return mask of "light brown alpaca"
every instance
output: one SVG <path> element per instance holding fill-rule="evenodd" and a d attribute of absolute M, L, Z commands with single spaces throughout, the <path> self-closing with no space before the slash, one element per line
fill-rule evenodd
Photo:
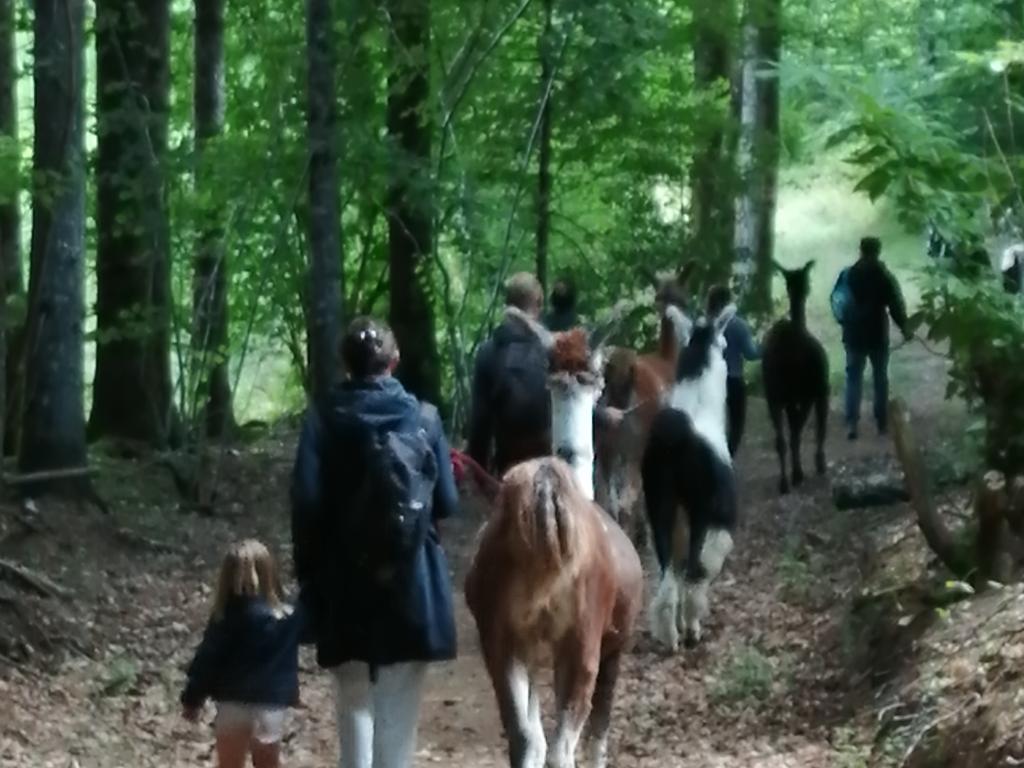
<path fill-rule="evenodd" d="M 554 337 L 551 358 L 552 443 L 559 456 L 533 460 L 514 466 L 503 478 L 495 512 L 481 534 L 478 550 L 465 584 L 467 602 L 476 622 L 484 657 L 508 741 L 511 768 L 572 767 L 585 724 L 589 726 L 592 766 L 607 766 L 607 743 L 614 693 L 623 654 L 629 647 L 642 599 L 642 566 L 633 545 L 616 523 L 593 502 L 593 448 L 592 411 L 601 389 L 600 360 L 589 352 L 585 334 L 576 331 Z M 541 720 L 537 675 L 548 665 L 554 667 L 557 723 L 553 747 L 549 753 Z"/>

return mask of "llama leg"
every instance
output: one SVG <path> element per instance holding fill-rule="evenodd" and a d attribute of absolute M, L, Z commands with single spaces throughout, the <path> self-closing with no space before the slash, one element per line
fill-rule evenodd
<path fill-rule="evenodd" d="M 786 494 L 789 490 L 789 483 L 786 465 L 786 446 L 783 429 L 783 410 L 781 405 L 773 403 L 769 403 L 769 413 L 775 436 L 775 447 L 780 467 L 780 474 L 779 489 L 781 494 Z"/>
<path fill-rule="evenodd" d="M 615 690 L 621 667 L 621 653 L 617 652 L 607 656 L 601 661 L 594 693 L 590 718 L 588 724 L 588 758 L 590 768 L 607 768 L 608 758 L 608 738 L 611 722 Z"/>
<path fill-rule="evenodd" d="M 537 729 L 530 716 L 531 692 L 536 699 L 526 666 L 521 662 L 497 652 L 495 647 L 481 632 L 481 640 L 485 661 L 496 694 L 500 718 L 507 737 L 511 768 L 541 768 L 546 750 L 543 731 Z"/>
<path fill-rule="evenodd" d="M 816 425 L 816 451 L 815 456 L 816 470 L 820 476 L 826 474 L 827 468 L 825 452 L 825 445 L 827 430 L 827 424 L 829 408 L 829 398 L 827 393 L 816 401 L 815 405 Z"/>
<path fill-rule="evenodd" d="M 805 477 L 802 467 L 801 448 L 801 434 L 810 410 L 808 405 L 800 404 L 787 409 L 787 415 L 790 434 L 790 443 L 792 470 L 792 480 L 794 488 L 803 484 Z"/>
<path fill-rule="evenodd" d="M 557 727 L 553 745 L 547 760 L 548 768 L 576 768 L 575 753 L 590 712 L 600 665 L 600 637 L 598 628 L 581 627 L 576 631 L 587 634 L 589 629 L 596 637 L 589 637 L 571 641 L 557 650 L 556 663 L 556 691 Z"/>
<path fill-rule="evenodd" d="M 710 585 L 720 573 L 725 561 L 733 546 L 733 540 L 730 531 L 720 528 L 710 528 L 704 532 L 696 561 L 692 560 L 688 565 L 684 598 L 684 614 L 686 625 L 686 633 L 685 642 L 688 647 L 693 647 L 700 641 L 702 632 L 701 622 L 707 615 L 709 606 L 708 593 Z"/>

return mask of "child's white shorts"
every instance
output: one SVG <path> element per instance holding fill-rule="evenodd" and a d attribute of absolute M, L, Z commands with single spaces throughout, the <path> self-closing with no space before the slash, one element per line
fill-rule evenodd
<path fill-rule="evenodd" d="M 274 744 L 280 742 L 284 736 L 287 708 L 229 702 L 218 702 L 214 726 L 216 731 L 245 729 L 250 731 L 251 738 L 262 744 Z"/>

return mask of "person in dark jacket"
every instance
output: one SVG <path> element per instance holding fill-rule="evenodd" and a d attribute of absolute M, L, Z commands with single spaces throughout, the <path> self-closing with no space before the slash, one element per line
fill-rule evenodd
<path fill-rule="evenodd" d="M 294 609 L 284 603 L 274 560 L 266 546 L 256 540 L 246 540 L 232 547 L 225 557 L 221 567 L 210 621 L 187 673 L 187 683 L 181 697 L 185 718 L 197 722 L 205 700 L 212 699 L 218 704 L 215 723 L 216 747 L 219 768 L 241 768 L 251 756 L 255 768 L 276 768 L 280 761 L 280 748 L 287 709 L 299 703 L 298 646 L 304 635 L 305 616 L 301 607 Z"/>
<path fill-rule="evenodd" d="M 745 320 L 736 314 L 726 327 L 724 333 L 726 344 L 724 355 L 727 368 L 727 399 L 728 433 L 727 438 L 730 455 L 735 456 L 742 440 L 745 426 L 747 406 L 747 390 L 744 375 L 744 361 L 755 361 L 761 359 L 761 350 Z M 732 302 L 729 287 L 718 285 L 709 290 L 707 302 L 707 317 L 716 317 Z"/>
<path fill-rule="evenodd" d="M 383 323 L 360 317 L 349 326 L 342 341 L 341 356 L 349 378 L 331 391 L 326 404 L 310 409 L 299 443 L 292 484 L 292 525 L 296 573 L 312 617 L 319 666 L 331 670 L 336 683 L 341 768 L 408 768 L 414 756 L 418 715 L 427 663 L 451 660 L 457 655 L 454 607 L 448 564 L 440 544 L 437 522 L 454 514 L 459 503 L 447 444 L 436 408 L 416 401 L 391 374 L 400 359 L 393 333 Z M 426 438 L 436 470 L 427 534 L 399 578 L 383 583 L 363 567 L 367 542 L 353 538 L 352 531 L 372 508 L 359 509 L 361 483 L 369 472 L 366 436 L 419 433 Z"/>
<path fill-rule="evenodd" d="M 474 365 L 467 454 L 482 467 L 500 477 L 514 463 L 550 454 L 550 400 L 547 390 L 547 352 L 531 323 L 539 323 L 543 300 L 543 290 L 538 280 L 530 273 L 519 273 L 510 277 L 505 286 L 506 315 L 489 340 L 480 345 Z"/>
<path fill-rule="evenodd" d="M 848 282 L 854 309 L 849 320 L 843 326 L 843 339 L 847 357 L 845 415 L 850 439 L 857 439 L 864 373 L 867 361 L 871 362 L 874 385 L 874 416 L 880 434 L 886 434 L 888 426 L 887 406 L 888 402 L 889 316 L 906 338 L 911 338 L 904 300 L 898 282 L 881 260 L 881 241 L 873 236 L 861 239 L 859 260 L 849 269 Z"/>
<path fill-rule="evenodd" d="M 570 330 L 578 326 L 579 322 L 576 305 L 577 301 L 577 292 L 574 280 L 566 273 L 557 279 L 551 291 L 549 303 L 551 308 L 544 318 L 544 324 L 551 332 L 560 332 Z"/>
<path fill-rule="evenodd" d="M 551 454 L 550 421 L 550 396 L 547 389 L 548 355 L 542 336 L 550 332 L 540 324 L 544 290 L 532 274 L 523 272 L 512 276 L 506 283 L 506 314 L 503 321 L 478 351 L 474 367 L 467 453 L 478 465 L 499 478 L 515 463 Z M 622 422 L 625 413 L 613 407 L 602 406 L 595 409 L 595 428 L 614 429 Z"/>

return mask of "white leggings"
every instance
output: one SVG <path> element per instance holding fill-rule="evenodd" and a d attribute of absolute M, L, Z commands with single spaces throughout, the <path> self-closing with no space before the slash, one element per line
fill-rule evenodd
<path fill-rule="evenodd" d="M 339 768 L 411 768 L 416 748 L 416 731 L 426 665 L 421 663 L 412 663 L 383 666 L 378 669 L 376 683 L 371 683 L 369 665 L 359 662 L 349 662 L 332 670 L 335 683 L 340 754 Z"/>

